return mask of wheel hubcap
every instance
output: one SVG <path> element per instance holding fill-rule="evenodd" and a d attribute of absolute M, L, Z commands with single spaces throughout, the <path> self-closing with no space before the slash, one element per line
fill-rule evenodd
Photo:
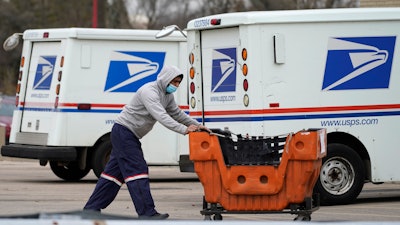
<path fill-rule="evenodd" d="M 340 157 L 333 157 L 324 163 L 321 170 L 320 176 L 320 180 L 322 185 L 325 190 L 331 194 L 336 195 L 340 195 L 346 193 L 352 186 L 354 182 L 354 170 L 353 166 L 349 162 L 349 161 L 344 158 Z"/>

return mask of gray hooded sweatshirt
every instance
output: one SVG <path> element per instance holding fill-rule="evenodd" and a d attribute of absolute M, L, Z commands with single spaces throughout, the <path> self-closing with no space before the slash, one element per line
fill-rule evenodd
<path fill-rule="evenodd" d="M 124 106 L 122 112 L 117 116 L 116 123 L 124 126 L 133 132 L 139 139 L 146 135 L 152 128 L 157 121 L 161 123 L 164 126 L 171 130 L 182 134 L 186 133 L 187 126 L 194 124 L 195 125 L 200 125 L 197 121 L 191 118 L 183 111 L 179 108 L 175 101 L 173 94 L 166 93 L 166 88 L 171 81 L 176 77 L 180 75 L 183 76 L 182 72 L 175 66 L 164 66 L 162 70 L 159 74 L 156 81 L 150 82 L 144 85 L 140 88 L 128 104 Z"/>

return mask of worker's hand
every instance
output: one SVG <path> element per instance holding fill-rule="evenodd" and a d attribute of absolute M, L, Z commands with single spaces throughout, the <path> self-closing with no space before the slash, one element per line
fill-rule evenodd
<path fill-rule="evenodd" d="M 203 131 L 208 131 L 206 132 L 211 133 L 211 130 L 205 126 L 201 125 L 199 127 L 198 125 L 198 130 Z"/>
<path fill-rule="evenodd" d="M 194 132 L 198 130 L 198 126 L 196 125 L 191 125 L 187 127 L 186 133 L 193 132 Z"/>
<path fill-rule="evenodd" d="M 202 125 L 191 125 L 187 127 L 186 133 L 198 131 L 206 131 L 210 133 L 212 131 L 206 127 Z"/>

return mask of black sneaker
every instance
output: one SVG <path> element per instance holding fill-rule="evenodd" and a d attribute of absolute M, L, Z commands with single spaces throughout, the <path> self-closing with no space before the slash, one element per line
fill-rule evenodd
<path fill-rule="evenodd" d="M 151 216 L 147 216 L 145 215 L 139 216 L 139 219 L 144 220 L 164 220 L 168 218 L 169 216 L 170 215 L 166 213 L 164 214 L 157 213 Z"/>

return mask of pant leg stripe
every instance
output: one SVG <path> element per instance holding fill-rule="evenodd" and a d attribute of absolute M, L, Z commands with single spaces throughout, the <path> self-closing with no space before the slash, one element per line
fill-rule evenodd
<path fill-rule="evenodd" d="M 125 183 L 127 183 L 127 182 L 136 180 L 140 179 L 149 178 L 148 174 L 137 174 L 139 175 L 132 176 L 125 178 Z"/>
<path fill-rule="evenodd" d="M 116 178 L 112 176 L 108 175 L 104 173 L 102 173 L 101 176 L 103 178 L 113 182 L 120 186 L 122 186 L 123 183 Z"/>

